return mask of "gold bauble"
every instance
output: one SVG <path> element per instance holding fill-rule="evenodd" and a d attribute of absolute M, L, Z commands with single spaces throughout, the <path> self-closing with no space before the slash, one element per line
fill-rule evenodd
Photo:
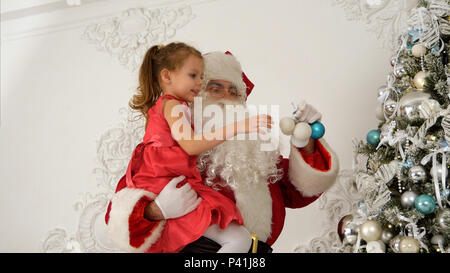
<path fill-rule="evenodd" d="M 419 71 L 415 76 L 413 82 L 417 89 L 422 90 L 424 89 L 425 82 L 425 78 L 429 75 L 429 72 L 425 71 Z"/>
<path fill-rule="evenodd" d="M 401 253 L 419 253 L 420 249 L 420 245 L 418 241 L 415 238 L 411 237 L 404 237 L 400 240 L 399 249 Z"/>

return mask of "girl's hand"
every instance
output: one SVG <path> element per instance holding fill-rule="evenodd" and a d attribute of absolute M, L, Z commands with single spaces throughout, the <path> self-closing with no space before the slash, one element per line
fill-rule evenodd
<path fill-rule="evenodd" d="M 273 124 L 272 119 L 270 115 L 260 114 L 262 115 L 258 115 L 250 117 L 244 120 L 240 121 L 236 123 L 237 128 L 236 129 L 236 134 L 244 134 L 257 133 L 266 134 L 266 131 L 260 129 L 264 128 L 271 129 Z"/>

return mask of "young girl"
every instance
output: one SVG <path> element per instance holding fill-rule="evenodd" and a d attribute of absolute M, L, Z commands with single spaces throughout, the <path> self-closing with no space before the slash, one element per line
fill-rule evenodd
<path fill-rule="evenodd" d="M 178 252 L 185 246 L 203 235 L 219 243 L 222 247 L 218 252 L 248 252 L 251 244 L 251 238 L 249 232 L 242 226 L 243 220 L 235 204 L 229 199 L 208 186 L 204 185 L 196 163 L 198 155 L 218 145 L 227 139 L 241 133 L 259 132 L 262 127 L 271 128 L 271 121 L 270 116 L 262 115 L 251 117 L 211 132 L 195 135 L 192 124 L 183 112 L 176 110 L 183 106 L 184 111 L 189 111 L 187 103 L 191 103 L 202 87 L 203 61 L 201 53 L 192 47 L 182 43 L 171 43 L 165 46 L 154 46 L 149 49 L 145 56 L 140 69 L 138 93 L 130 100 L 130 107 L 141 112 L 146 117 L 146 129 L 143 141 L 135 149 L 129 164 L 126 177 L 127 187 L 144 189 L 158 195 L 161 191 L 172 179 L 181 175 L 186 177 L 186 181 L 191 187 L 202 199 L 196 209 L 181 217 L 167 220 L 161 238 L 149 248 L 147 252 Z M 180 114 L 172 115 L 173 110 Z"/>

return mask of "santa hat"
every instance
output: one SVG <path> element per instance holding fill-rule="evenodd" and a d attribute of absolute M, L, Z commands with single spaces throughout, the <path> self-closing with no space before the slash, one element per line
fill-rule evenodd
<path fill-rule="evenodd" d="M 203 55 L 205 64 L 204 79 L 206 83 L 212 80 L 223 80 L 231 82 L 236 85 L 238 91 L 246 101 L 248 95 L 250 94 L 254 86 L 254 85 L 246 76 L 242 71 L 241 65 L 237 60 L 231 53 L 227 51 L 226 53 L 218 52 L 213 52 L 207 53 Z"/>

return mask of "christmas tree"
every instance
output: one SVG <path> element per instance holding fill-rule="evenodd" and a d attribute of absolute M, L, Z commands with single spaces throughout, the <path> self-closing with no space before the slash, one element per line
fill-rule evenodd
<path fill-rule="evenodd" d="M 431 252 L 450 252 L 450 215 L 449 190 L 447 183 L 450 159 L 450 96 L 449 92 L 450 80 L 450 71 L 448 65 L 450 41 L 450 0 L 422 0 L 412 12 L 408 22 L 409 28 L 399 38 L 398 49 L 391 61 L 392 71 L 387 78 L 387 83 L 378 90 L 379 106 L 375 114 L 380 121 L 377 129 L 371 130 L 365 140 L 355 144 L 355 185 L 364 198 L 357 204 L 357 212 L 343 218 L 339 224 L 339 233 L 343 242 L 343 248 L 349 248 L 355 252 L 400 252 L 404 253 Z"/>

